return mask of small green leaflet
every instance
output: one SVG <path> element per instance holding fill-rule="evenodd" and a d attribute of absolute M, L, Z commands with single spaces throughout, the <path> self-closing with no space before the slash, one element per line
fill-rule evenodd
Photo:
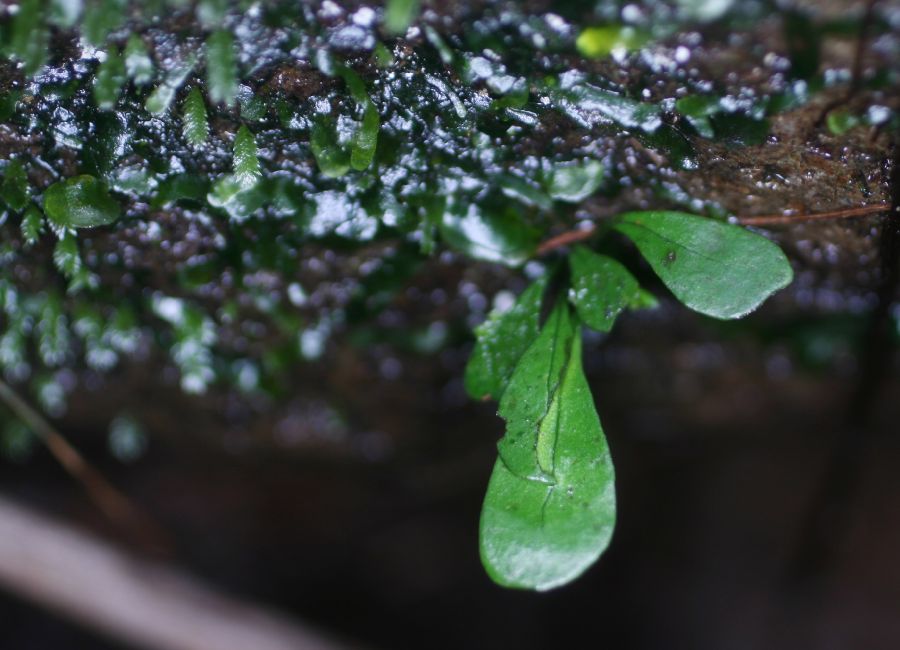
<path fill-rule="evenodd" d="M 613 532 L 616 514 L 613 465 L 605 438 L 581 364 L 581 337 L 579 329 L 575 328 L 561 380 L 550 407 L 556 435 L 552 451 L 554 483 L 550 484 L 524 479 L 510 471 L 501 458 L 496 462 L 482 509 L 480 528 L 480 551 L 483 565 L 493 580 L 504 586 L 543 591 L 566 584 L 583 573 L 607 547 Z"/>
<path fill-rule="evenodd" d="M 645 31 L 641 31 L 631 25 L 619 25 L 611 24 L 584 28 L 576 39 L 576 49 L 585 57 L 598 59 L 607 57 L 614 53 L 625 53 L 639 48 L 648 42 L 651 35 Z"/>
<path fill-rule="evenodd" d="M 580 202 L 594 193 L 600 186 L 604 179 L 604 169 L 601 162 L 594 160 L 589 160 L 582 164 L 575 163 L 555 166 L 550 176 L 548 189 L 549 193 L 554 199 L 574 203 Z"/>
<path fill-rule="evenodd" d="M 83 6 L 82 0 L 50 0 L 48 10 L 48 18 L 51 23 L 62 28 L 70 28 L 75 24 L 82 12 Z"/>
<path fill-rule="evenodd" d="M 558 388 L 570 356 L 570 350 L 574 334 L 574 327 L 565 302 L 559 301 L 539 334 L 519 360 L 500 401 L 498 414 L 507 422 L 506 433 L 498 444 L 499 456 L 506 468 L 517 477 L 549 484 L 555 484 L 553 454 L 557 429 L 559 403 L 553 406 L 553 397 Z"/>
<path fill-rule="evenodd" d="M 409 26 L 416 17 L 419 11 L 420 0 L 387 0 L 385 11 L 384 25 L 387 32 L 392 35 L 400 35 L 406 32 Z"/>
<path fill-rule="evenodd" d="M 193 87 L 187 96 L 182 107 L 182 132 L 185 139 L 192 147 L 198 147 L 208 141 L 209 129 L 206 109 L 202 95 L 198 88 Z"/>
<path fill-rule="evenodd" d="M 554 106 L 573 121 L 587 129 L 595 126 L 612 122 L 626 128 L 636 128 L 648 133 L 656 131 L 662 124 L 660 107 L 653 103 L 635 101 L 623 95 L 586 83 L 567 85 L 550 91 L 550 97 Z"/>
<path fill-rule="evenodd" d="M 342 65 L 334 65 L 334 73 L 343 79 L 353 99 L 363 111 L 363 117 L 362 122 L 354 134 L 351 144 L 350 165 L 354 170 L 361 171 L 369 167 L 375 155 L 380 127 L 380 117 L 377 109 L 368 94 L 363 80 L 354 70 Z"/>
<path fill-rule="evenodd" d="M 617 317 L 625 308 L 643 306 L 645 299 L 637 280 L 622 264 L 610 257 L 593 253 L 584 247 L 580 246 L 575 248 L 569 256 L 572 284 L 569 290 L 569 300 L 575 307 L 581 320 L 593 329 L 604 332 L 610 331 Z"/>
<path fill-rule="evenodd" d="M 677 4 L 681 12 L 688 18 L 703 21 L 711 21 L 719 18 L 729 11 L 734 3 L 734 0 L 677 0 Z"/>
<path fill-rule="evenodd" d="M 30 192 L 29 188 L 27 174 L 24 166 L 21 161 L 17 159 L 9 160 L 9 162 L 3 172 L 3 181 L 0 185 L 0 198 L 13 210 L 18 212 L 24 209 L 28 205 Z"/>
<path fill-rule="evenodd" d="M 81 30 L 82 35 L 88 43 L 96 47 L 102 47 L 111 31 L 115 30 L 124 22 L 125 16 L 126 0 L 98 0 L 84 13 Z"/>
<path fill-rule="evenodd" d="M 354 170 L 361 171 L 369 167 L 375 155 L 380 125 L 380 117 L 377 109 L 373 103 L 368 102 L 364 112 L 362 124 L 354 134 L 351 150 L 351 165 Z"/>
<path fill-rule="evenodd" d="M 196 8 L 196 14 L 202 25 L 208 28 L 216 27 L 222 24 L 226 16 L 229 4 L 228 0 L 200 0 Z"/>
<path fill-rule="evenodd" d="M 23 238 L 27 245 L 32 245 L 37 242 L 43 230 L 43 213 L 32 203 L 25 212 L 20 227 Z"/>
<path fill-rule="evenodd" d="M 476 330 L 477 342 L 472 352 L 465 370 L 465 386 L 468 393 L 474 399 L 494 398 L 499 399 L 506 387 L 510 376 L 519 360 L 539 333 L 539 323 L 542 298 L 547 285 L 546 276 L 542 276 L 524 291 L 510 310 L 500 313 L 492 312 Z"/>
<path fill-rule="evenodd" d="M 211 34 L 208 38 L 206 44 L 206 75 L 209 98 L 213 104 L 223 103 L 229 106 L 233 105 L 237 92 L 237 74 L 233 38 L 230 32 L 224 29 L 220 29 Z"/>
<path fill-rule="evenodd" d="M 537 233 L 514 210 L 486 212 L 474 203 L 470 203 L 464 206 L 459 205 L 453 206 L 444 213 L 440 226 L 440 231 L 443 239 L 447 244 L 473 258 L 513 266 L 523 264 L 533 253 L 537 244 Z"/>
<path fill-rule="evenodd" d="M 52 184 L 44 193 L 43 200 L 44 211 L 52 223 L 60 229 L 93 227 L 111 224 L 120 217 L 120 206 L 109 194 L 104 184 L 93 176 L 82 175 Z"/>
<path fill-rule="evenodd" d="M 248 188 L 243 187 L 234 176 L 225 176 L 214 184 L 207 196 L 207 201 L 212 207 L 221 208 L 235 221 L 239 222 L 248 218 L 272 198 L 266 194 L 264 187 L 255 185 Z"/>
<path fill-rule="evenodd" d="M 53 256 L 54 264 L 61 273 L 68 278 L 73 278 L 80 269 L 82 264 L 78 249 L 76 237 L 72 233 L 67 233 L 59 239 L 54 249 Z"/>
<path fill-rule="evenodd" d="M 243 124 L 239 129 L 234 140 L 233 153 L 234 177 L 243 190 L 249 189 L 257 183 L 261 175 L 260 165 L 258 157 L 258 151 L 254 134 Z"/>
<path fill-rule="evenodd" d="M 553 203 L 550 197 L 534 184 L 524 178 L 510 174 L 498 174 L 495 181 L 504 195 L 519 201 L 528 206 L 535 206 L 548 211 L 553 208 Z"/>
<path fill-rule="evenodd" d="M 119 97 L 122 86 L 126 80 L 126 71 L 125 64 L 117 49 L 113 47 L 108 51 L 106 60 L 100 65 L 94 78 L 93 93 L 95 103 L 101 110 L 111 110 L 115 105 Z"/>
<path fill-rule="evenodd" d="M 649 211 L 621 214 L 614 227 L 632 240 L 658 276 L 681 302 L 695 311 L 720 319 L 740 318 L 757 308 L 765 299 L 791 282 L 793 275 L 789 262 L 779 247 L 763 237 L 737 226 L 680 212 Z"/>
<path fill-rule="evenodd" d="M 127 74 L 137 86 L 142 86 L 152 81 L 154 74 L 154 70 L 153 63 L 150 57 L 147 49 L 140 37 L 136 35 L 131 35 L 128 40 L 124 52 L 124 61 Z"/>
<path fill-rule="evenodd" d="M 265 118 L 268 108 L 265 101 L 254 93 L 250 87 L 245 85 L 239 87 L 237 96 L 239 104 L 241 118 L 248 121 L 259 121 Z"/>
<path fill-rule="evenodd" d="M 167 111 L 178 89 L 183 83 L 192 70 L 195 64 L 195 59 L 191 58 L 179 65 L 168 73 L 165 78 L 154 90 L 147 99 L 145 103 L 145 107 L 151 114 L 160 115 Z"/>
<path fill-rule="evenodd" d="M 311 149 L 320 171 L 326 176 L 332 178 L 337 178 L 342 176 L 350 170 L 350 162 L 348 154 L 339 144 L 333 125 L 324 119 L 320 119 L 315 122 L 312 128 L 310 143 Z"/>
<path fill-rule="evenodd" d="M 45 62 L 48 49 L 48 31 L 43 19 L 45 8 L 42 0 L 24 0 L 19 3 L 18 10 L 13 20 L 9 40 L 6 44 L 8 53 L 23 63 L 25 75 L 31 75 L 38 71 Z"/>

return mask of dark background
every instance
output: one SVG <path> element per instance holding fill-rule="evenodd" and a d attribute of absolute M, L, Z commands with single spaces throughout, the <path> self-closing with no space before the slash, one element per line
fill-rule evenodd
<path fill-rule="evenodd" d="M 112 480 L 152 513 L 174 540 L 174 553 L 163 559 L 235 594 L 275 607 L 342 637 L 376 648 L 557 647 L 589 639 L 618 648 L 895 648 L 900 642 L 900 565 L 895 558 L 900 539 L 900 447 L 897 436 L 900 396 L 891 340 L 875 369 L 864 359 L 873 342 L 870 314 L 803 320 L 786 295 L 742 323 L 724 325 L 671 307 L 623 319 L 609 340 L 587 339 L 585 363 L 617 466 L 618 525 L 611 548 L 582 579 L 546 595 L 514 592 L 492 585 L 480 567 L 477 550 L 477 516 L 503 423 L 493 415 L 494 405 L 466 402 L 459 380 L 466 349 L 451 350 L 429 357 L 396 355 L 403 370 L 384 378 L 384 351 L 344 346 L 298 374 L 292 434 L 276 442 L 264 439 L 266 425 L 249 423 L 244 431 L 224 422 L 219 401 L 187 413 L 176 390 L 161 388 L 147 374 L 132 368 L 101 395 L 81 392 L 61 427 Z M 45 451 L 24 464 L 2 463 L 2 493 L 117 540 L 117 535 Z M 0 648 L 118 648 L 6 595 L 0 602 Z M 103 417 L 125 404 L 142 413 L 151 439 L 148 454 L 130 466 L 113 460 L 105 448 Z"/>

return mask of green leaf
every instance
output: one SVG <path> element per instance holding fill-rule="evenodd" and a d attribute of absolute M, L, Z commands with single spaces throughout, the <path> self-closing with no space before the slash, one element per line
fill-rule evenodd
<path fill-rule="evenodd" d="M 82 12 L 83 6 L 82 0 L 51 0 L 49 4 L 48 19 L 55 25 L 62 28 L 70 28 L 75 24 Z"/>
<path fill-rule="evenodd" d="M 109 194 L 105 185 L 93 176 L 83 175 L 55 183 L 45 190 L 43 198 L 45 213 L 52 223 L 60 228 L 80 228 L 93 227 L 111 224 L 121 217 L 119 205 Z"/>
<path fill-rule="evenodd" d="M 351 96 L 358 105 L 365 107 L 371 102 L 363 80 L 355 71 L 343 65 L 332 63 L 332 68 L 334 73 L 342 78 L 346 85 Z"/>
<path fill-rule="evenodd" d="M 539 323 L 542 298 L 547 285 L 546 276 L 542 276 L 528 287 L 509 310 L 504 312 L 491 312 L 488 317 L 476 330 L 477 342 L 473 349 L 465 370 L 465 385 L 467 393 L 474 399 L 500 398 L 518 361 L 539 334 Z"/>
<path fill-rule="evenodd" d="M 3 172 L 3 181 L 0 187 L 0 198 L 13 210 L 17 212 L 22 210 L 28 205 L 30 192 L 27 175 L 25 168 L 21 161 L 17 159 L 9 160 L 9 162 Z"/>
<path fill-rule="evenodd" d="M 388 0 L 385 9 L 384 25 L 387 32 L 392 35 L 401 35 L 405 33 L 412 22 L 418 14 L 420 6 L 419 0 Z"/>
<path fill-rule="evenodd" d="M 528 180 L 511 174 L 500 174 L 495 177 L 495 181 L 499 186 L 504 195 L 517 200 L 528 206 L 535 206 L 548 211 L 552 209 L 553 205 L 552 200 L 538 187 Z"/>
<path fill-rule="evenodd" d="M 720 319 L 740 318 L 757 308 L 765 299 L 791 282 L 793 274 L 786 257 L 777 245 L 758 235 L 737 226 L 680 212 L 651 211 L 622 214 L 614 227 L 632 240 L 658 276 L 682 303 L 698 312 Z"/>
<path fill-rule="evenodd" d="M 100 109 L 111 110 L 115 105 L 119 97 L 122 86 L 126 80 L 126 70 L 124 62 L 116 48 L 112 48 L 108 51 L 106 60 L 100 65 L 94 78 L 93 93 L 95 103 Z"/>
<path fill-rule="evenodd" d="M 677 0 L 680 11 L 685 18 L 706 22 L 716 20 L 728 12 L 734 3 L 734 0 Z"/>
<path fill-rule="evenodd" d="M 511 473 L 522 478 L 549 484 L 555 484 L 553 454 L 557 432 L 554 423 L 558 417 L 557 405 L 553 407 L 553 397 L 559 386 L 568 361 L 575 330 L 565 301 L 559 301 L 539 334 L 519 360 L 500 401 L 498 413 L 507 423 L 505 436 L 497 443 L 500 459 Z"/>
<path fill-rule="evenodd" d="M 233 221 L 240 222 L 248 218 L 265 205 L 267 198 L 266 192 L 261 191 L 261 186 L 253 186 L 245 189 L 234 176 L 226 176 L 215 183 L 207 196 L 207 201 L 211 206 L 223 209 Z"/>
<path fill-rule="evenodd" d="M 502 211 L 486 212 L 473 203 L 469 203 L 464 212 L 460 206 L 445 212 L 440 227 L 441 236 L 447 244 L 473 258 L 517 267 L 531 257 L 537 244 L 537 234 L 513 211 Z"/>
<path fill-rule="evenodd" d="M 96 47 L 103 47 L 110 32 L 118 28 L 124 21 L 126 0 L 97 0 L 85 11 L 81 28 L 81 32 L 87 42 Z"/>
<path fill-rule="evenodd" d="M 161 115 L 167 111 L 174 98 L 176 92 L 183 83 L 192 70 L 195 64 L 195 59 L 192 58 L 179 65 L 168 73 L 163 81 L 154 90 L 147 99 L 145 103 L 146 110 L 155 115 Z"/>
<path fill-rule="evenodd" d="M 580 246 L 575 248 L 569 256 L 572 286 L 569 290 L 569 300 L 575 307 L 580 318 L 591 328 L 603 332 L 609 332 L 618 316 L 625 308 L 644 304 L 645 299 L 637 280 L 621 263 L 607 256 L 596 254 Z"/>
<path fill-rule="evenodd" d="M 258 157 L 258 151 L 254 134 L 243 124 L 239 129 L 234 140 L 233 153 L 234 177 L 243 190 L 249 189 L 257 183 L 261 175 L 260 165 Z"/>
<path fill-rule="evenodd" d="M 215 104 L 222 103 L 228 106 L 233 105 L 237 92 L 237 69 L 235 57 L 233 38 L 230 32 L 224 29 L 220 29 L 211 34 L 208 38 L 206 44 L 206 74 L 208 94 L 211 102 Z"/>
<path fill-rule="evenodd" d="M 601 162 L 594 160 L 588 160 L 582 164 L 574 163 L 556 165 L 553 169 L 549 181 L 548 191 L 554 199 L 574 203 L 580 202 L 594 193 L 600 186 L 604 179 L 604 168 Z"/>
<path fill-rule="evenodd" d="M 37 242 L 43 230 L 43 214 L 36 206 L 32 204 L 27 209 L 23 217 L 20 228 L 24 240 L 27 245 L 32 245 Z"/>
<path fill-rule="evenodd" d="M 853 128 L 861 124 L 862 120 L 857 116 L 845 109 L 838 109 L 828 113 L 826 120 L 827 126 L 831 134 L 839 136 L 843 135 Z"/>
<path fill-rule="evenodd" d="M 576 49 L 584 56 L 590 58 L 604 58 L 615 52 L 625 53 L 641 47 L 649 41 L 649 34 L 628 25 L 606 25 L 602 26 L 589 27 L 582 30 L 576 40 Z"/>
<path fill-rule="evenodd" d="M 220 26 L 223 22 L 227 14 L 229 0 L 202 0 L 197 4 L 196 13 L 198 18 L 204 27 L 209 28 Z"/>
<path fill-rule="evenodd" d="M 333 125 L 324 120 L 317 120 L 312 128 L 310 144 L 312 152 L 320 170 L 326 177 L 337 178 L 342 176 L 350 170 L 350 162 L 348 153 L 339 145 Z"/>
<path fill-rule="evenodd" d="M 53 253 L 53 258 L 55 266 L 62 274 L 68 278 L 73 278 L 80 269 L 82 264 L 78 249 L 77 240 L 75 236 L 70 233 L 66 233 L 63 237 L 58 240 Z"/>
<path fill-rule="evenodd" d="M 380 125 L 380 117 L 377 109 L 373 103 L 369 102 L 364 111 L 363 122 L 354 135 L 351 150 L 351 166 L 354 170 L 361 171 L 368 168 L 375 156 Z"/>
<path fill-rule="evenodd" d="M 182 132 L 185 139 L 191 146 L 198 147 L 208 141 L 209 129 L 206 109 L 202 95 L 198 88 L 194 87 L 188 94 L 182 106 Z"/>
<path fill-rule="evenodd" d="M 154 208 L 160 208 L 178 202 L 185 202 L 199 204 L 206 198 L 209 191 L 209 180 L 205 174 L 174 174 L 162 181 L 159 185 L 158 191 L 150 206 Z"/>
<path fill-rule="evenodd" d="M 662 124 L 660 107 L 656 104 L 636 101 L 614 92 L 585 83 L 581 83 L 554 89 L 550 94 L 551 101 L 556 108 L 579 125 L 588 128 L 611 122 L 625 128 L 635 128 L 651 133 L 658 129 Z"/>
<path fill-rule="evenodd" d="M 12 23 L 12 31 L 8 49 L 10 55 L 23 63 L 25 75 L 32 75 L 42 67 L 46 59 L 48 48 L 48 30 L 43 20 L 44 10 L 43 0 L 21 0 Z"/>
<path fill-rule="evenodd" d="M 124 61 L 127 74 L 132 80 L 136 86 L 142 86 L 152 81 L 154 74 L 154 66 L 147 49 L 140 37 L 136 35 L 131 35 L 128 40 L 124 52 Z"/>
<path fill-rule="evenodd" d="M 259 121 L 265 118 L 268 108 L 265 101 L 254 93 L 248 86 L 241 86 L 238 91 L 238 100 L 240 108 L 240 115 L 242 119 L 249 121 Z"/>
<path fill-rule="evenodd" d="M 676 100 L 675 107 L 676 111 L 684 115 L 686 119 L 697 131 L 702 137 L 713 138 L 715 133 L 709 118 L 723 110 L 719 98 L 715 97 L 699 95 L 689 95 Z"/>
<path fill-rule="evenodd" d="M 607 547 L 613 531 L 616 514 L 613 465 L 603 431 L 582 369 L 580 332 L 575 331 L 559 387 L 553 398 L 551 425 L 555 433 L 553 456 L 555 484 L 548 484 L 524 479 L 512 473 L 500 459 L 495 463 L 482 510 L 480 528 L 480 551 L 483 564 L 493 580 L 504 586 L 543 591 L 566 584 L 581 575 Z"/>

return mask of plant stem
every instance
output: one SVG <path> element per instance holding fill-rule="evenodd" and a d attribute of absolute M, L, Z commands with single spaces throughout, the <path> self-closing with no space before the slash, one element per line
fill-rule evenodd
<path fill-rule="evenodd" d="M 888 212 L 892 209 L 890 203 L 881 203 L 872 205 L 815 213 L 791 215 L 769 215 L 736 217 L 736 223 L 746 226 L 765 226 L 790 224 L 826 220 L 834 220 L 857 217 Z M 596 233 L 596 226 L 564 232 L 549 239 L 539 245 L 536 250 L 536 256 L 541 257 L 563 247 L 589 239 Z"/>
<path fill-rule="evenodd" d="M 113 522 L 132 533 L 139 533 L 138 539 L 156 550 L 160 550 L 168 545 L 161 541 L 164 537 L 156 526 L 141 510 L 138 506 L 116 488 L 94 467 L 37 411 L 33 408 L 8 384 L 0 378 L 0 400 L 8 406 L 38 437 L 64 469 L 77 481 L 81 484 L 90 498 L 101 511 Z"/>
<path fill-rule="evenodd" d="M 829 220 L 858 217 L 873 214 L 888 212 L 891 208 L 890 204 L 886 203 L 877 204 L 817 213 L 792 215 L 767 215 L 743 217 L 738 217 L 736 222 L 742 225 L 757 226 L 788 224 L 821 220 Z"/>

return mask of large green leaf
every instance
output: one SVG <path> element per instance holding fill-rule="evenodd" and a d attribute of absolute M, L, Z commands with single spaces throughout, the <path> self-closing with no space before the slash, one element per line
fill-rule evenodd
<path fill-rule="evenodd" d="M 508 470 L 518 477 L 550 484 L 555 483 L 553 456 L 556 434 L 555 423 L 559 417 L 558 402 L 554 403 L 553 397 L 560 385 L 570 354 L 575 329 L 565 301 L 559 301 L 537 337 L 522 356 L 515 368 L 499 404 L 499 414 L 507 423 L 505 436 L 497 443 L 500 458 Z"/>
<path fill-rule="evenodd" d="M 93 176 L 82 175 L 52 184 L 44 193 L 43 199 L 44 211 L 52 223 L 61 228 L 81 228 L 107 225 L 117 220 L 120 216 L 120 206 L 109 194 L 105 185 Z"/>
<path fill-rule="evenodd" d="M 538 335 L 542 296 L 547 285 L 546 276 L 542 276 L 524 291 L 511 309 L 501 313 L 492 312 L 476 330 L 477 342 L 471 354 L 465 372 L 465 386 L 469 395 L 475 399 L 483 399 L 488 397 L 499 398 L 503 393 L 516 364 L 532 342 Z"/>
<path fill-rule="evenodd" d="M 610 331 L 617 317 L 625 308 L 642 304 L 644 299 L 639 284 L 632 274 L 619 262 L 607 256 L 596 254 L 579 245 L 569 256 L 572 283 L 569 292 L 569 299 L 575 307 L 580 318 L 593 329 L 604 332 Z"/>
<path fill-rule="evenodd" d="M 555 484 L 549 484 L 524 479 L 512 473 L 501 459 L 496 462 L 483 505 L 480 528 L 480 551 L 483 564 L 493 580 L 504 586 L 544 591 L 566 584 L 583 573 L 607 547 L 615 524 L 614 470 L 608 447 L 581 365 L 580 333 L 576 330 L 559 388 L 553 398 L 555 437 L 553 456 Z"/>
<path fill-rule="evenodd" d="M 614 227 L 633 241 L 659 277 L 682 303 L 698 312 L 720 319 L 740 318 L 757 308 L 770 295 L 789 284 L 793 276 L 788 260 L 778 246 L 763 237 L 737 226 L 680 212 L 651 211 L 627 213 L 620 216 Z"/>

